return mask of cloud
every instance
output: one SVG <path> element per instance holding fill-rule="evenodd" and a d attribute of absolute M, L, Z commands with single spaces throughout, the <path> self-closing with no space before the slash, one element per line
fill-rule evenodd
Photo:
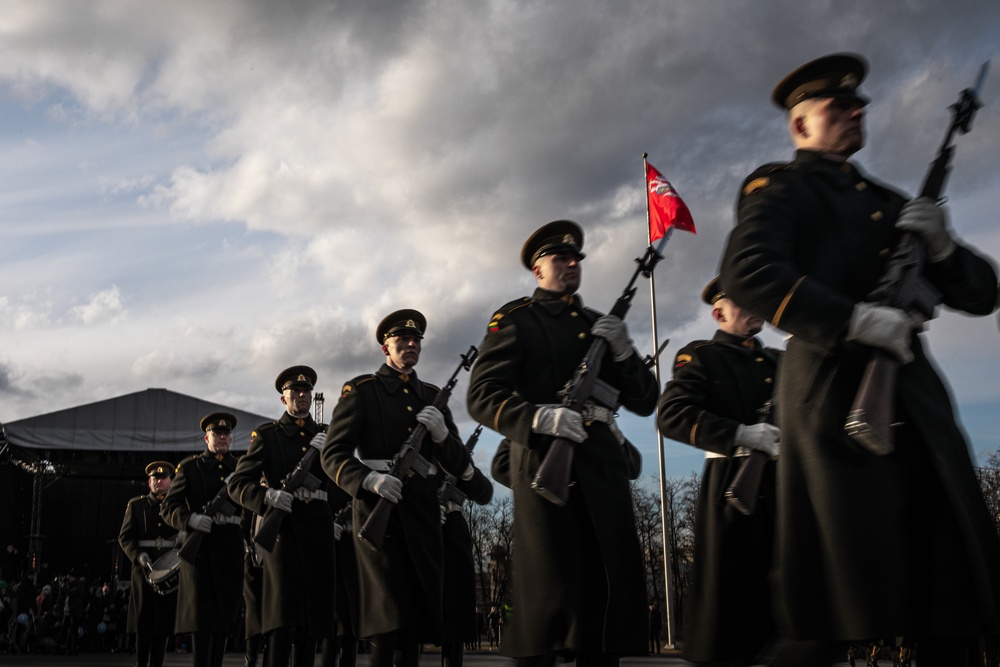
<path fill-rule="evenodd" d="M 76 319 L 85 325 L 92 325 L 100 323 L 108 323 L 115 324 L 128 316 L 120 290 L 116 285 L 106 289 L 91 295 L 87 303 L 76 306 L 70 309 L 70 316 Z"/>

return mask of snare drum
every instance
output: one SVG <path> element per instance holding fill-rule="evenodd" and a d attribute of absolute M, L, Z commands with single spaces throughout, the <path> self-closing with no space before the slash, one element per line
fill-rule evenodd
<path fill-rule="evenodd" d="M 179 581 L 179 572 L 181 564 L 178 548 L 169 551 L 152 563 L 151 570 L 145 575 L 148 582 L 155 592 L 161 595 L 168 595 L 177 590 Z"/>

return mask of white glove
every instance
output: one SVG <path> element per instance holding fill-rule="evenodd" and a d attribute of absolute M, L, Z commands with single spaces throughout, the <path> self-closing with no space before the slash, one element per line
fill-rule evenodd
<path fill-rule="evenodd" d="M 339 541 L 345 528 L 341 524 L 334 522 L 334 535 L 335 541 Z"/>
<path fill-rule="evenodd" d="M 149 555 L 145 552 L 140 552 L 138 555 L 137 560 L 140 566 L 147 568 L 151 568 L 152 563 Z"/>
<path fill-rule="evenodd" d="M 295 496 L 287 491 L 273 488 L 267 488 L 265 496 L 265 504 L 283 512 L 292 513 L 292 506 Z"/>
<path fill-rule="evenodd" d="M 854 341 L 884 350 L 892 354 L 902 363 L 909 363 L 914 359 L 911 350 L 911 335 L 917 324 L 907 312 L 900 309 L 877 305 L 860 301 L 854 308 L 846 337 L 846 341 Z"/>
<path fill-rule="evenodd" d="M 470 462 L 466 468 L 460 476 L 460 479 L 464 481 L 469 481 L 474 477 L 475 471 L 475 465 Z"/>
<path fill-rule="evenodd" d="M 315 435 L 312 439 L 309 445 L 317 449 L 322 450 L 325 444 L 327 436 L 325 432 L 320 432 Z"/>
<path fill-rule="evenodd" d="M 213 523 L 212 519 L 207 515 L 199 513 L 192 513 L 189 518 L 187 523 L 189 528 L 200 532 L 209 533 L 211 532 Z"/>
<path fill-rule="evenodd" d="M 604 315 L 597 320 L 590 331 L 592 335 L 603 338 L 608 342 L 614 361 L 618 362 L 623 361 L 632 355 L 633 344 L 625 324 L 620 318 L 614 315 Z"/>
<path fill-rule="evenodd" d="M 955 251 L 956 245 L 949 232 L 944 210 L 928 197 L 921 197 L 905 203 L 895 225 L 898 229 L 919 235 L 925 243 L 928 251 L 928 259 L 933 263 L 939 262 L 947 258 Z"/>
<path fill-rule="evenodd" d="M 426 427 L 432 439 L 436 443 L 441 443 L 446 439 L 449 434 L 444 417 L 440 410 L 433 406 L 428 406 L 419 411 L 415 419 Z"/>
<path fill-rule="evenodd" d="M 583 424 L 583 420 L 580 414 L 565 407 L 554 405 L 541 405 L 534 414 L 531 430 L 538 434 L 551 435 L 578 443 L 584 441 L 588 436 Z"/>
<path fill-rule="evenodd" d="M 363 488 L 380 496 L 394 503 L 398 503 L 402 497 L 402 489 L 403 485 L 401 480 L 391 475 L 375 471 L 371 471 L 362 482 Z"/>
<path fill-rule="evenodd" d="M 735 437 L 735 444 L 739 447 L 762 451 L 770 457 L 776 457 L 779 453 L 780 429 L 776 426 L 766 423 L 748 425 L 742 424 L 738 426 Z"/>

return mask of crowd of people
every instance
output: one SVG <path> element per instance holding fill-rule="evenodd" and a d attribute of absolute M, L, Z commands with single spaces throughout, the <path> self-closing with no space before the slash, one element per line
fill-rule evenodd
<path fill-rule="evenodd" d="M 206 450 L 176 464 L 154 460 L 146 469 L 150 492 L 129 502 L 119 540 L 133 567 L 128 613 L 119 591 L 71 578 L 41 584 L 26 577 L 16 585 L 7 640 L 14 646 L 50 631 L 75 651 L 83 638 L 122 648 L 122 627 L 136 634 L 137 665 L 160 667 L 169 635 L 189 635 L 195 667 L 217 667 L 234 636 L 246 636 L 246 665 L 307 667 L 322 653 L 324 665 L 354 666 L 360 638 L 368 648 L 372 667 L 417 667 L 422 644 L 440 645 L 443 667 L 462 667 L 463 651 L 487 638 L 521 667 L 551 667 L 561 658 L 585 667 L 617 667 L 621 657 L 658 652 L 659 608 L 649 602 L 629 483 L 638 476 L 637 451 L 616 424 L 621 409 L 646 417 L 658 409 L 658 427 L 665 436 L 706 451 L 698 508 L 691 608 L 684 631 L 684 657 L 703 665 L 823 665 L 859 655 L 859 647 L 900 646 L 900 663 L 974 665 L 982 637 L 1000 632 L 1000 540 L 988 513 L 947 391 L 920 341 L 926 312 L 871 297 L 900 241 L 917 248 L 915 266 L 945 307 L 982 316 L 998 308 L 997 275 L 990 261 L 955 237 L 938 202 L 926 196 L 911 200 L 864 174 L 850 159 L 865 144 L 863 80 L 868 66 L 858 55 L 836 54 L 807 63 L 779 81 L 771 100 L 784 112 L 796 154 L 790 162 L 763 165 L 743 181 L 734 228 L 722 252 L 721 271 L 701 292 L 719 331 L 681 347 L 662 392 L 621 317 L 585 307 L 581 295 L 584 229 L 568 219 L 545 224 L 527 238 L 519 257 L 538 287 L 494 311 L 479 349 L 461 358 L 470 375 L 466 403 L 472 418 L 503 436 L 489 472 L 513 493 L 513 613 L 476 610 L 471 543 L 461 504 L 490 502 L 493 483 L 475 464 L 447 405 L 451 387 L 428 384 L 416 372 L 429 319 L 411 308 L 385 315 L 374 334 L 381 365 L 346 382 L 329 424 L 316 423 L 310 411 L 317 373 L 305 364 L 283 369 L 273 383 L 282 404 L 281 417 L 251 430 L 246 455 L 232 455 L 235 416 L 217 411 L 200 419 Z M 863 375 L 871 359 L 890 359 L 898 383 L 884 387 L 880 399 L 895 415 L 885 442 L 844 426 Z M 766 321 L 791 335 L 785 351 L 765 347 L 757 337 Z M 880 534 L 878 554 L 857 534 Z"/>

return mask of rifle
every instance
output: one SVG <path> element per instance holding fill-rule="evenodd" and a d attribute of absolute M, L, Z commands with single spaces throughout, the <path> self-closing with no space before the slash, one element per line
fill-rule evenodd
<path fill-rule="evenodd" d="M 292 470 L 282 479 L 280 489 L 293 494 L 300 488 L 304 488 L 310 491 L 316 491 L 321 485 L 323 480 L 310 473 L 314 462 L 319 455 L 319 448 L 312 445 Z M 284 519 L 289 513 L 270 505 L 263 515 L 254 539 L 262 548 L 270 552 L 274 547 L 279 532 Z M 320 424 L 320 432 L 325 432 L 326 426 Z"/>
<path fill-rule="evenodd" d="M 589 400 L 611 409 L 618 408 L 618 390 L 599 379 L 602 361 L 608 342 L 601 337 L 596 337 L 571 378 L 559 393 L 563 398 L 562 406 L 577 412 L 583 412 L 585 403 Z M 574 443 L 563 438 L 553 439 L 545 456 L 531 484 L 531 488 L 544 498 L 559 506 L 564 506 L 568 500 Z M 609 313 L 624 320 L 637 289 L 635 283 L 640 273 L 648 279 L 663 256 L 650 244 L 643 257 L 634 259 L 638 265 L 630 280 Z"/>
<path fill-rule="evenodd" d="M 893 401 L 895 394 L 897 373 L 900 364 L 896 358 L 882 350 L 873 350 L 844 427 L 847 434 L 865 449 L 877 455 L 890 454 L 894 449 L 891 426 L 894 420 Z M 927 319 L 932 319 L 941 298 L 936 289 L 924 279 L 925 251 L 923 242 L 912 233 L 905 233 L 889 260 L 884 273 L 876 287 L 868 297 L 868 301 L 920 314 Z M 966 135 L 971 129 L 971 123 L 975 113 L 982 105 L 979 94 L 988 66 L 988 60 L 980 69 L 975 86 L 961 91 L 958 102 L 949 107 L 952 111 L 952 119 L 936 158 L 931 164 L 920 191 L 920 196 L 940 201 L 955 149 L 952 142 L 955 132 Z"/>
<path fill-rule="evenodd" d="M 759 450 L 751 450 L 748 456 L 744 457 L 738 470 L 724 494 L 727 502 L 744 515 L 750 515 L 754 513 L 759 494 L 759 489 L 765 467 L 770 457 L 765 453 Z M 758 418 L 758 423 L 765 423 L 770 421 L 773 404 L 773 400 L 768 400 L 757 410 Z"/>
<path fill-rule="evenodd" d="M 231 473 L 224 479 L 223 484 L 213 497 L 204 506 L 201 513 L 210 516 L 214 516 L 220 514 L 227 517 L 235 514 L 238 508 L 230 499 L 228 493 L 228 482 L 233 473 Z M 194 564 L 196 557 L 206 533 L 196 530 L 192 530 L 187 533 L 183 544 L 178 551 L 178 555 L 190 564 Z"/>
<path fill-rule="evenodd" d="M 467 495 L 457 488 L 457 478 L 453 475 L 449 475 L 439 491 L 439 503 L 443 505 L 448 502 L 453 502 L 460 505 L 467 499 Z M 469 454 L 472 454 L 480 436 L 483 426 L 479 424 L 467 441 L 465 447 Z"/>
<path fill-rule="evenodd" d="M 420 455 L 419 451 L 427 431 L 426 426 L 418 422 L 409 435 L 395 458 L 389 474 L 403 481 L 414 472 L 426 477 L 430 471 L 430 463 Z M 376 505 L 357 534 L 359 539 L 374 550 L 381 548 L 393 503 L 380 496 Z M 478 349 L 474 346 L 470 346 L 469 351 L 461 356 L 461 362 L 431 405 L 443 412 L 461 371 L 470 369 L 478 354 Z"/>

